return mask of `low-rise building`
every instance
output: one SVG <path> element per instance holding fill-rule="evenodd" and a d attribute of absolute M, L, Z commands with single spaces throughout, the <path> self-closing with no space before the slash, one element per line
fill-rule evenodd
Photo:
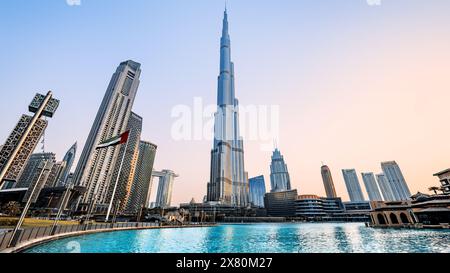
<path fill-rule="evenodd" d="M 295 216 L 300 220 L 309 221 L 322 221 L 345 222 L 364 222 L 369 220 L 370 206 L 368 202 L 349 202 L 343 203 L 341 198 L 326 198 L 313 195 L 299 195 L 296 201 L 296 212 Z"/>
<path fill-rule="evenodd" d="M 411 200 L 384 202 L 372 202 L 371 221 L 371 226 L 376 227 L 404 227 L 427 228 L 449 228 L 450 220 L 450 194 L 447 190 L 447 186 L 450 178 L 450 169 L 434 174 L 440 179 L 442 195 L 437 193 L 437 192 L 433 195 L 418 193 L 412 196 Z"/>
<path fill-rule="evenodd" d="M 267 215 L 271 217 L 294 217 L 296 213 L 295 203 L 298 196 L 297 190 L 291 190 L 287 191 L 279 191 L 275 192 L 267 193 L 264 198 L 265 209 L 267 210 Z"/>

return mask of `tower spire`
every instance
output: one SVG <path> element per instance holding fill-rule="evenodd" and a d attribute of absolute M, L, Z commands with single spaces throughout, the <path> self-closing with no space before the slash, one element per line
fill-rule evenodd
<path fill-rule="evenodd" d="M 224 16 L 223 23 L 223 29 L 222 36 L 223 38 L 227 38 L 229 34 L 228 33 L 228 17 L 226 3 L 225 6 Z"/>

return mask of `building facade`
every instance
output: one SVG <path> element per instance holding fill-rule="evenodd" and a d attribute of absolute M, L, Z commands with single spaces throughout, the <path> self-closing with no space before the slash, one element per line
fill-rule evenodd
<path fill-rule="evenodd" d="M 141 140 L 139 146 L 139 155 L 137 163 L 136 168 L 134 179 L 131 190 L 131 194 L 130 198 L 128 202 L 126 211 L 134 214 L 139 212 L 142 207 L 148 208 L 151 193 L 152 185 L 152 175 L 153 167 L 157 149 L 156 145 L 146 141 Z"/>
<path fill-rule="evenodd" d="M 226 10 L 224 14 L 220 54 L 220 74 L 218 78 L 218 88 L 217 111 L 215 114 L 214 135 L 214 139 L 213 148 L 211 152 L 211 161 L 210 178 L 207 188 L 207 201 L 215 201 L 224 204 L 239 206 L 246 206 L 249 202 L 249 192 L 248 177 L 244 167 L 244 152 L 243 141 L 239 131 L 239 103 L 235 96 L 235 87 L 234 64 L 231 60 L 231 43 L 228 28 L 228 16 Z"/>
<path fill-rule="evenodd" d="M 383 197 L 382 197 L 376 181 L 375 178 L 374 173 L 362 173 L 363 182 L 365 186 L 368 196 L 370 201 L 383 201 Z"/>
<path fill-rule="evenodd" d="M 280 191 L 267 193 L 265 196 L 265 207 L 267 211 L 267 215 L 270 217 L 294 217 L 296 212 L 295 203 L 298 195 L 296 190 L 291 190 L 289 191 Z"/>
<path fill-rule="evenodd" d="M 329 221 L 338 222 L 362 222 L 367 221 L 370 211 L 370 205 L 367 208 L 368 202 L 361 202 L 357 204 L 364 203 L 364 206 L 354 207 L 349 206 L 348 203 L 343 203 L 341 198 L 325 198 L 314 195 L 299 195 L 296 201 L 296 218 L 300 218 L 302 220 L 318 222 L 325 222 Z"/>
<path fill-rule="evenodd" d="M 45 160 L 39 162 L 39 165 L 33 175 L 32 182 L 29 186 L 27 191 L 22 201 L 24 203 L 26 203 L 31 197 L 31 203 L 35 203 L 37 200 L 42 189 L 44 188 L 50 174 L 53 166 L 56 163 L 53 161 Z"/>
<path fill-rule="evenodd" d="M 126 210 L 131 194 L 139 153 L 139 146 L 142 129 L 143 121 L 142 117 L 132 112 L 129 118 L 127 128 L 129 131 L 128 143 L 120 146 L 119 159 L 116 163 L 115 169 L 114 167 L 111 181 L 106 198 L 102 203 L 110 202 L 114 197 L 113 204 L 117 202 L 120 213 Z M 117 180 L 117 186 L 114 184 Z M 123 158 L 123 164 L 121 163 Z"/>
<path fill-rule="evenodd" d="M 56 155 L 53 153 L 37 153 L 31 155 L 15 187 L 16 188 L 28 188 L 35 183 L 38 176 L 43 167 L 41 162 L 49 162 L 53 164 L 56 163 Z"/>
<path fill-rule="evenodd" d="M 78 209 L 85 210 L 92 203 L 103 205 L 109 202 L 108 198 L 109 187 L 113 184 L 112 175 L 116 169 L 119 159 L 120 150 L 122 145 L 111 147 L 104 149 L 96 149 L 97 145 L 103 141 L 119 135 L 126 131 L 132 108 L 138 88 L 141 71 L 139 63 L 130 60 L 121 63 L 113 75 L 88 136 L 74 174 L 74 184 L 86 187 L 86 192 L 78 203 Z"/>
<path fill-rule="evenodd" d="M 29 106 L 29 111 L 35 114 L 33 116 L 23 115 L 7 139 L 4 145 L 1 146 L 0 153 L 0 188 L 2 188 L 4 182 L 7 181 L 10 185 L 10 186 L 15 184 L 20 176 L 27 161 L 34 150 L 39 140 L 42 136 L 47 126 L 48 122 L 41 117 L 53 117 L 59 105 L 59 100 L 52 98 L 53 94 L 50 90 L 46 95 L 36 94 Z"/>
<path fill-rule="evenodd" d="M 325 165 L 321 167 L 321 173 L 325 190 L 327 198 L 337 198 L 337 196 L 333 180 L 331 172 L 328 166 Z"/>
<path fill-rule="evenodd" d="M 445 194 L 450 195 L 450 169 L 446 169 L 446 170 L 439 172 L 433 175 L 439 178 L 441 185 L 441 190 L 443 194 Z"/>
<path fill-rule="evenodd" d="M 250 203 L 255 206 L 260 207 L 264 207 L 264 197 L 266 193 L 266 190 L 264 176 L 260 176 L 249 179 L 249 191 Z"/>
<path fill-rule="evenodd" d="M 314 195 L 299 195 L 295 203 L 296 211 L 296 217 L 300 217 L 307 220 L 331 221 L 336 220 L 343 220 L 338 216 L 344 214 L 344 207 L 340 198 L 324 198 Z"/>
<path fill-rule="evenodd" d="M 16 184 L 18 180 L 21 175 L 28 160 L 33 151 L 34 151 L 48 124 L 48 122 L 44 120 L 38 120 L 32 128 L 30 133 L 27 137 L 23 145 L 20 149 L 18 153 L 15 157 L 13 162 L 7 172 L 4 178 L 5 181 L 11 181 Z M 14 129 L 8 138 L 5 144 L 0 152 L 0 170 L 2 169 L 8 158 L 12 156 L 13 150 L 17 147 L 19 139 L 24 135 L 26 128 L 30 125 L 32 118 L 31 116 L 23 115 Z"/>
<path fill-rule="evenodd" d="M 160 171 L 153 171 L 151 176 L 159 178 L 158 189 L 156 198 L 156 202 L 155 206 L 161 208 L 170 207 L 171 203 L 172 195 L 173 185 L 175 178 L 179 176 L 179 175 L 174 172 L 170 170 L 164 170 Z"/>
<path fill-rule="evenodd" d="M 395 199 L 393 191 L 389 182 L 384 174 L 377 174 L 376 177 L 378 184 L 380 190 L 384 201 L 394 201 Z"/>
<path fill-rule="evenodd" d="M 346 186 L 350 200 L 353 202 L 365 201 L 364 197 L 358 177 L 356 173 L 355 169 L 345 169 L 343 170 L 342 171 L 343 175 Z"/>
<path fill-rule="evenodd" d="M 44 188 L 49 188 L 58 187 L 58 181 L 60 181 L 62 174 L 63 170 L 64 172 L 65 164 L 67 164 L 63 161 L 59 161 L 61 162 L 55 162 L 52 167 L 50 171 L 49 175 L 44 185 Z"/>
<path fill-rule="evenodd" d="M 408 186 L 406 182 L 399 166 L 395 161 L 382 162 L 381 165 L 382 169 L 389 183 L 394 195 L 394 200 L 398 201 L 405 200 L 410 200 L 411 194 Z"/>
<path fill-rule="evenodd" d="M 279 149 L 275 149 L 271 158 L 270 172 L 271 184 L 271 191 L 274 192 L 283 191 L 287 191 L 291 190 L 291 185 L 290 176 L 288 170 L 287 165 L 284 160 L 284 158 Z"/>

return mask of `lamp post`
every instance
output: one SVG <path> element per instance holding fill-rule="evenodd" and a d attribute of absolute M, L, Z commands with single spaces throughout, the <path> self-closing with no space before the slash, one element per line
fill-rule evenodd
<path fill-rule="evenodd" d="M 11 247 L 12 244 L 15 239 L 17 232 L 20 228 L 27 214 L 29 208 L 31 204 L 35 192 L 37 188 L 40 183 L 39 182 L 43 174 L 46 170 L 45 167 L 47 164 L 47 160 L 44 160 L 43 163 L 44 167 L 42 169 L 41 173 L 40 173 L 36 183 L 34 185 L 26 204 L 19 219 L 19 220 L 14 229 L 11 237 L 7 247 Z"/>

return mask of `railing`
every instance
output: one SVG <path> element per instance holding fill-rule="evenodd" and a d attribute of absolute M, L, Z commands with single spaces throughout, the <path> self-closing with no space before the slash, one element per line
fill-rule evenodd
<path fill-rule="evenodd" d="M 98 223 L 94 224 L 72 225 L 60 225 L 55 227 L 54 230 L 50 227 L 37 227 L 20 229 L 16 234 L 14 239 L 10 247 L 15 247 L 25 242 L 31 241 L 42 238 L 47 237 L 61 235 L 67 235 L 84 231 L 107 230 L 121 229 L 130 228 L 144 228 L 157 227 L 160 225 L 157 223 L 131 222 L 125 223 Z M 7 249 L 13 233 L 12 231 L 7 231 L 0 234 L 0 251 Z"/>

